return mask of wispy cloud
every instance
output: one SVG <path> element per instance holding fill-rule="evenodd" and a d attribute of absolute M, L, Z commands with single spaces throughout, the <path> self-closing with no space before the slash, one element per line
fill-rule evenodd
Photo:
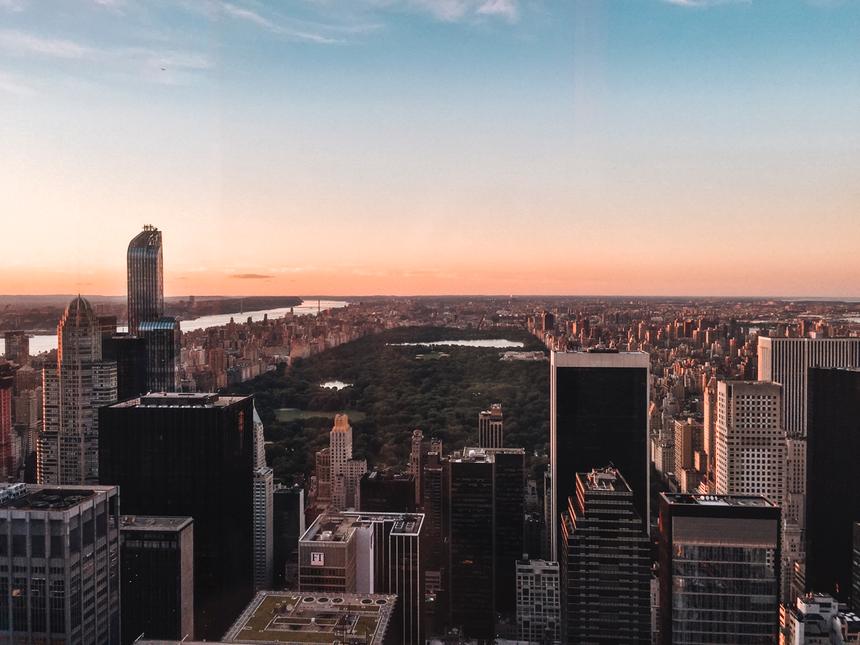
<path fill-rule="evenodd" d="M 12 54 L 21 55 L 32 54 L 49 57 L 67 59 L 81 59 L 94 56 L 96 50 L 92 48 L 74 41 L 60 38 L 47 38 L 20 31 L 10 30 L 0 30 L 0 48 Z"/>
<path fill-rule="evenodd" d="M 399 2 L 395 0 L 383 0 L 377 3 L 382 6 L 395 7 L 402 5 L 428 13 L 438 20 L 446 22 L 454 22 L 481 17 L 498 17 L 513 23 L 519 19 L 519 0 L 406 0 Z"/>
<path fill-rule="evenodd" d="M 251 23 L 270 32 L 291 40 L 320 44 L 339 44 L 341 40 L 316 32 L 295 27 L 262 15 L 258 12 L 229 2 L 221 2 L 220 6 L 223 14 L 229 17 Z"/>
<path fill-rule="evenodd" d="M 3 10 L 17 13 L 23 11 L 26 6 L 24 0 L 0 0 L 0 10 Z"/>
<path fill-rule="evenodd" d="M 270 275 L 254 273 L 242 273 L 238 274 L 233 274 L 228 277 L 235 279 L 250 280 L 257 280 L 270 279 L 275 276 Z"/>
<path fill-rule="evenodd" d="M 519 17 L 519 6 L 516 0 L 487 0 L 477 9 L 477 13 L 481 15 L 495 16 L 500 17 L 512 23 L 517 21 Z"/>

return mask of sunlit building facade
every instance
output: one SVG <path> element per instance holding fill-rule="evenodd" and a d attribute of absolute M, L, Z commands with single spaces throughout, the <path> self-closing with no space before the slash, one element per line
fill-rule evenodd
<path fill-rule="evenodd" d="M 137 335 L 141 322 L 155 320 L 161 317 L 164 311 L 162 233 L 156 228 L 147 224 L 141 233 L 134 237 L 129 244 L 127 254 L 127 267 L 128 329 L 130 333 Z"/>

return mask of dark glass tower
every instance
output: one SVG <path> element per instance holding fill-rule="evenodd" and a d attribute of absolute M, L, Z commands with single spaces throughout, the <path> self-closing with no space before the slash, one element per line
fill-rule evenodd
<path fill-rule="evenodd" d="M 218 639 L 253 596 L 254 553 L 253 534 L 253 482 L 254 456 L 253 401 L 251 397 L 220 397 L 214 394 L 156 394 L 101 408 L 99 412 L 101 427 L 99 439 L 101 479 L 120 485 L 123 496 L 123 511 L 128 514 L 163 516 L 189 516 L 194 518 L 195 630 L 197 639 Z"/>
<path fill-rule="evenodd" d="M 274 588 L 278 589 L 286 587 L 295 588 L 298 572 L 298 540 L 305 531 L 305 502 L 304 489 L 297 485 L 290 487 L 276 487 L 273 492 L 273 572 Z"/>
<path fill-rule="evenodd" d="M 648 645 L 650 641 L 650 544 L 639 517 L 634 509 L 632 492 L 622 475 L 614 468 L 576 474 L 576 496 L 569 498 L 562 525 L 562 575 L 566 601 L 565 613 L 567 642 L 576 643 Z"/>
<path fill-rule="evenodd" d="M 659 531 L 660 611 L 660 643 L 667 645 L 678 643 L 743 643 L 753 645 L 771 645 L 777 641 L 779 606 L 780 509 L 762 496 L 735 496 L 662 494 L 660 505 Z"/>
<path fill-rule="evenodd" d="M 111 337 L 103 339 L 102 343 L 104 360 L 116 361 L 117 367 L 117 400 L 122 401 L 139 396 L 147 392 L 147 357 L 146 339 L 135 337 L 125 333 L 117 333 Z"/>
<path fill-rule="evenodd" d="M 359 499 L 361 512 L 370 512 L 414 513 L 416 509 L 415 504 L 415 476 L 407 473 L 399 473 L 389 470 L 374 470 L 362 476 L 359 486 L 360 492 Z"/>
<path fill-rule="evenodd" d="M 856 470 L 857 457 L 860 452 L 860 369 L 838 368 L 809 368 L 808 373 L 807 475 L 806 533 L 807 542 L 806 579 L 807 590 L 834 595 L 839 601 L 846 602 L 851 590 L 853 523 L 860 519 L 860 490 Z"/>
<path fill-rule="evenodd" d="M 162 316 L 164 311 L 163 292 L 163 274 L 162 233 L 156 228 L 147 224 L 140 233 L 129 242 L 127 254 L 127 286 L 128 332 L 136 336 L 141 322 L 156 319 Z"/>
<path fill-rule="evenodd" d="M 145 340 L 147 356 L 146 369 L 146 391 L 153 392 L 174 392 L 178 390 L 180 355 L 181 350 L 180 345 L 181 334 L 178 320 L 171 317 L 162 317 L 156 320 L 140 322 L 138 333 L 139 337 Z"/>
<path fill-rule="evenodd" d="M 568 498 L 575 496 L 577 472 L 588 472 L 595 467 L 611 465 L 623 473 L 632 491 L 635 510 L 647 528 L 649 521 L 649 462 L 648 451 L 649 358 L 647 353 L 622 353 L 604 350 L 585 352 L 553 352 L 551 356 L 550 438 L 551 458 L 551 515 L 553 526 L 550 536 L 553 559 L 559 559 L 559 523 Z"/>
<path fill-rule="evenodd" d="M 193 520 L 189 517 L 122 516 L 120 530 L 122 643 L 131 643 L 142 634 L 148 639 L 169 639 L 177 641 L 194 638 L 193 605 Z"/>

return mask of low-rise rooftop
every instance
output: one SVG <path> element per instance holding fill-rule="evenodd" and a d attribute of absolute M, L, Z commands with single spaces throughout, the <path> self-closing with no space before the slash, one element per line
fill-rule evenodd
<path fill-rule="evenodd" d="M 0 509 L 31 510 L 66 510 L 86 501 L 94 498 L 100 494 L 105 494 L 117 489 L 113 486 L 43 486 L 17 483 L 0 486 Z"/>
<path fill-rule="evenodd" d="M 111 408 L 173 408 L 177 407 L 188 408 L 203 408 L 226 407 L 247 397 L 235 396 L 224 396 L 214 393 L 182 393 L 161 392 L 157 393 L 151 393 L 112 405 Z"/>
<path fill-rule="evenodd" d="M 153 516 L 131 515 L 123 515 L 120 519 L 120 524 L 122 532 L 131 531 L 163 531 L 165 532 L 180 531 L 193 522 L 193 518 L 186 516 Z"/>
<path fill-rule="evenodd" d="M 773 507 L 776 506 L 765 498 L 761 496 L 727 495 L 705 495 L 674 493 L 660 493 L 670 504 L 683 505 L 710 506 Z"/>

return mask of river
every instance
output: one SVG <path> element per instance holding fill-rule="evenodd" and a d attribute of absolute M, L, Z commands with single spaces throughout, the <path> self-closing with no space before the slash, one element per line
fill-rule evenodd
<path fill-rule="evenodd" d="M 180 321 L 180 326 L 183 331 L 190 331 L 227 325 L 232 317 L 236 323 L 245 323 L 250 316 L 253 321 L 261 321 L 266 314 L 271 319 L 281 318 L 292 310 L 295 315 L 316 315 L 318 311 L 340 308 L 347 306 L 348 302 L 331 300 L 312 301 L 308 300 L 297 306 L 254 311 L 209 315 L 194 319 Z M 38 334 L 30 337 L 30 354 L 34 355 L 56 349 L 58 345 L 56 334 Z M 5 353 L 5 342 L 0 336 L 0 353 Z M 120 326 L 118 331 L 125 331 L 127 328 Z"/>

